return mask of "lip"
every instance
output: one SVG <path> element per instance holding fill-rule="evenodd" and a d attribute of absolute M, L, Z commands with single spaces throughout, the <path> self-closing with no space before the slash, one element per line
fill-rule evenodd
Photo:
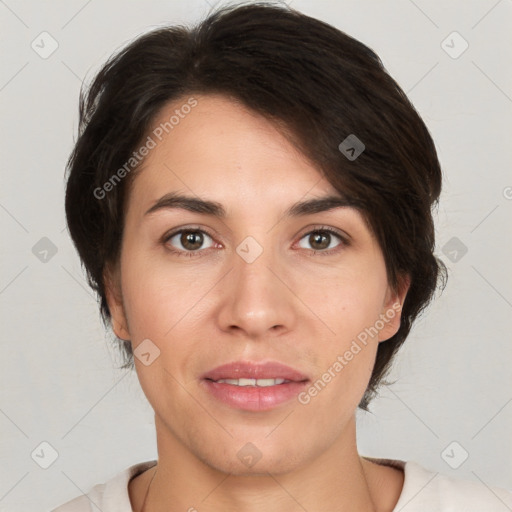
<path fill-rule="evenodd" d="M 307 376 L 296 370 L 284 364 L 274 361 L 259 363 L 247 361 L 237 361 L 216 367 L 202 375 L 200 379 L 207 379 L 215 381 L 221 379 L 235 379 L 244 378 L 257 379 L 280 378 L 291 381 L 298 382 L 309 380 Z"/>
<path fill-rule="evenodd" d="M 271 362 L 259 363 L 239 361 L 220 366 L 201 375 L 201 384 L 206 391 L 217 400 L 234 408 L 248 411 L 259 412 L 270 410 L 293 399 L 307 386 L 309 381 L 308 377 L 297 370 L 277 362 Z M 215 382 L 217 379 L 236 379 L 243 378 L 258 379 L 279 378 L 291 381 L 280 384 L 266 387 L 248 386 L 238 386 L 226 383 Z"/>
<path fill-rule="evenodd" d="M 264 387 L 246 386 L 242 387 L 225 383 L 220 383 L 206 379 L 202 379 L 201 384 L 206 391 L 217 400 L 233 408 L 247 411 L 258 412 L 268 411 L 293 399 L 302 391 L 307 387 L 309 381 L 295 382 L 295 381 L 272 386 Z"/>

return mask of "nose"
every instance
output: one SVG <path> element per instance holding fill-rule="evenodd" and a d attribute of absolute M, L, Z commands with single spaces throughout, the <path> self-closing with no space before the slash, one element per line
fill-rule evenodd
<path fill-rule="evenodd" d="M 242 242 L 232 257 L 232 269 L 220 292 L 221 296 L 218 317 L 219 326 L 223 331 L 238 334 L 243 337 L 257 340 L 279 335 L 294 329 L 297 319 L 297 305 L 298 301 L 293 292 L 294 287 L 293 278 L 285 263 L 277 250 L 272 250 L 268 244 L 264 247 L 252 238 L 246 244 Z"/>

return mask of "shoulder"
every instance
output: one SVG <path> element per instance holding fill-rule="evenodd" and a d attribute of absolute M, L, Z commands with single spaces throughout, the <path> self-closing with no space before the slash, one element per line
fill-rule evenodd
<path fill-rule="evenodd" d="M 88 492 L 69 501 L 52 510 L 51 512 L 94 512 L 99 509 L 103 512 L 132 512 L 128 488 L 128 484 L 130 479 L 148 469 L 156 464 L 156 460 L 139 463 L 131 466 L 125 469 L 106 482 L 94 486 Z"/>
<path fill-rule="evenodd" d="M 441 512 L 504 512 L 512 510 L 512 491 L 487 484 L 481 481 L 477 481 L 451 477 L 438 472 L 429 470 L 412 461 L 404 462 L 404 484 L 402 492 L 393 512 L 402 510 L 408 512 L 424 512 L 434 510 Z"/>

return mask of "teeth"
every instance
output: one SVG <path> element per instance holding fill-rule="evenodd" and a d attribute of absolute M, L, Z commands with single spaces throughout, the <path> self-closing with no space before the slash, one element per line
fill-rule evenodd
<path fill-rule="evenodd" d="M 255 379 L 241 378 L 239 379 L 220 379 L 215 382 L 224 383 L 239 386 L 249 386 L 266 387 L 281 384 L 285 382 L 291 382 L 281 378 L 273 379 Z"/>

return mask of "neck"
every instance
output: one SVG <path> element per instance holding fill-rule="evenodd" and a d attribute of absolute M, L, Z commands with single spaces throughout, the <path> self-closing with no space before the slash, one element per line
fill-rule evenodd
<path fill-rule="evenodd" d="M 155 420 L 158 450 L 158 469 L 153 478 L 145 507 L 148 512 L 169 512 L 202 510 L 210 512 L 219 512 L 234 508 L 240 512 L 290 512 L 327 510 L 346 511 L 377 512 L 375 490 L 371 488 L 376 480 L 370 469 L 371 464 L 358 455 L 356 445 L 355 417 L 350 421 L 340 438 L 314 459 L 297 461 L 294 468 L 288 471 L 278 471 L 282 466 L 268 462 L 265 466 L 257 463 L 251 468 L 241 472 L 239 463 L 228 470 L 215 467 L 203 446 L 187 446 L 177 439 L 156 415 Z M 145 492 L 153 473 L 144 488 Z"/>

